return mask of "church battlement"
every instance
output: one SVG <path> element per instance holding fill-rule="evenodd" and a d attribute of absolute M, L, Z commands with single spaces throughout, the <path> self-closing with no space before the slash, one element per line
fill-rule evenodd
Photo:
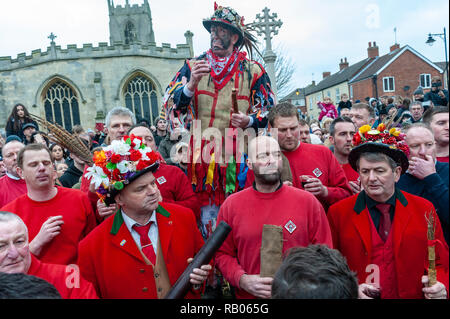
<path fill-rule="evenodd" d="M 33 50 L 29 56 L 24 53 L 19 53 L 15 59 L 10 56 L 0 56 L 0 71 L 6 71 L 46 63 L 58 61 L 69 60 L 97 58 L 104 58 L 130 56 L 137 56 L 152 57 L 168 59 L 186 59 L 191 57 L 191 48 L 189 44 L 178 44 L 173 49 L 169 43 L 163 43 L 158 47 L 155 42 L 144 43 L 138 42 L 131 44 L 125 44 L 121 41 L 115 41 L 112 46 L 105 42 L 100 42 L 96 47 L 91 43 L 84 43 L 81 48 L 75 44 L 68 44 L 65 49 L 58 45 L 51 45 L 43 53 L 41 49 Z"/>

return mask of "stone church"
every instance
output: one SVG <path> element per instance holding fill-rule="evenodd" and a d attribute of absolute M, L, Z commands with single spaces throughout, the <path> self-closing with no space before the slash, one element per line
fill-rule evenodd
<path fill-rule="evenodd" d="M 192 35 L 190 31 L 185 32 L 186 44 L 177 44 L 175 49 L 168 43 L 163 43 L 160 47 L 156 45 L 152 22 L 151 11 L 147 0 L 140 4 L 130 5 L 128 0 L 124 6 L 115 6 L 112 0 L 107 0 L 109 11 L 109 25 L 110 37 L 109 42 L 99 42 L 98 46 L 88 43 L 79 47 L 75 44 L 70 44 L 63 48 L 55 43 L 55 35 L 50 35 L 51 42 L 45 53 L 35 49 L 29 56 L 22 52 L 14 60 L 10 57 L 0 57 L 0 128 L 5 126 L 7 118 L 16 102 L 24 104 L 31 113 L 61 125 L 70 131 L 75 124 L 81 124 L 85 129 L 94 128 L 96 123 L 103 123 L 107 111 L 116 106 L 125 106 L 134 112 L 138 120 L 144 118 L 153 124 L 159 113 L 165 88 L 182 65 L 184 60 L 193 56 Z"/>

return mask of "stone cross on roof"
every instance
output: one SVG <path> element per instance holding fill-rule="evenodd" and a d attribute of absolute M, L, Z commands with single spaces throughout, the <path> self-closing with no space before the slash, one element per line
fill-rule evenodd
<path fill-rule="evenodd" d="M 54 39 L 58 37 L 57 36 L 53 34 L 53 32 L 51 32 L 51 34 L 47 37 L 51 40 L 51 44 L 55 44 Z"/>
<path fill-rule="evenodd" d="M 257 33 L 259 36 L 264 35 L 266 42 L 266 51 L 271 51 L 272 49 L 271 41 L 272 37 L 272 33 L 277 36 L 278 30 L 283 24 L 281 20 L 276 21 L 277 13 L 269 14 L 270 9 L 266 7 L 262 10 L 263 12 L 263 17 L 259 14 L 256 15 L 256 19 L 260 21 L 256 22 L 252 22 L 251 27 L 255 28 Z"/>

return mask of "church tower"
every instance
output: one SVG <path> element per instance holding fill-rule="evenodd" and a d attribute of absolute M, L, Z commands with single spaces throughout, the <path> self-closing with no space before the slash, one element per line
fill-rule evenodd
<path fill-rule="evenodd" d="M 121 5 L 115 6 L 113 0 L 108 0 L 109 18 L 110 42 L 112 46 L 117 40 L 125 44 L 131 44 L 137 42 L 146 43 L 155 42 L 155 39 L 153 30 L 151 12 L 148 1 L 144 0 L 143 5 L 133 4 L 131 7 L 128 0 L 123 8 Z"/>

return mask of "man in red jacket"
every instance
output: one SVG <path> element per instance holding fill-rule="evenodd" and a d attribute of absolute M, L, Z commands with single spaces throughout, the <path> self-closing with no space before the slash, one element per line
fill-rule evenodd
<path fill-rule="evenodd" d="M 352 192 L 344 171 L 331 151 L 325 146 L 309 144 L 300 142 L 299 117 L 296 107 L 290 103 L 285 102 L 279 104 L 270 110 L 268 117 L 271 130 L 277 138 L 281 149 L 284 155 L 288 158 L 292 174 L 293 182 L 293 186 L 307 191 L 316 196 L 327 211 L 329 206 L 346 197 L 350 196 Z"/>
<path fill-rule="evenodd" d="M 94 185 L 98 195 L 107 205 L 116 203 L 120 208 L 115 214 L 104 221 L 80 243 L 78 263 L 83 276 L 94 284 L 98 294 L 102 298 L 163 298 L 185 269 L 190 261 L 203 245 L 203 240 L 197 227 L 194 214 L 191 210 L 175 204 L 161 203 L 156 179 L 153 174 L 159 167 L 158 155 L 144 144 L 141 138 L 132 135 L 123 137 L 122 141 L 113 141 L 111 145 L 94 154 L 94 165 L 88 169 L 87 177 Z M 191 289 L 187 293 L 187 298 L 199 298 L 201 290 L 200 286 L 206 279 L 212 266 L 205 265 L 194 269 L 190 276 Z"/>
<path fill-rule="evenodd" d="M 380 298 L 384 299 L 413 298 L 446 298 L 448 294 L 448 247 L 445 242 L 440 224 L 432 204 L 427 200 L 396 189 L 395 184 L 408 167 L 408 159 L 404 152 L 408 153 L 408 148 L 398 131 L 382 132 L 371 130 L 369 125 L 367 131 L 359 131 L 354 139 L 355 148 L 349 154 L 350 165 L 360 174 L 361 182 L 364 190 L 360 193 L 337 203 L 330 207 L 328 214 L 334 245 L 346 258 L 351 269 L 357 273 L 360 286 L 359 290 L 360 298 Z M 423 274 L 428 272 L 428 245 L 435 245 L 437 282 L 428 286 L 429 278 Z M 427 241 L 427 218 L 434 215 L 435 225 L 435 242 Z"/>
<path fill-rule="evenodd" d="M 0 273 L 22 273 L 35 276 L 43 279 L 52 284 L 58 291 L 63 299 L 98 299 L 97 295 L 92 284 L 80 276 L 77 265 L 67 265 L 47 264 L 40 261 L 30 253 L 28 238 L 28 231 L 24 222 L 15 214 L 8 212 L 0 212 Z"/>

